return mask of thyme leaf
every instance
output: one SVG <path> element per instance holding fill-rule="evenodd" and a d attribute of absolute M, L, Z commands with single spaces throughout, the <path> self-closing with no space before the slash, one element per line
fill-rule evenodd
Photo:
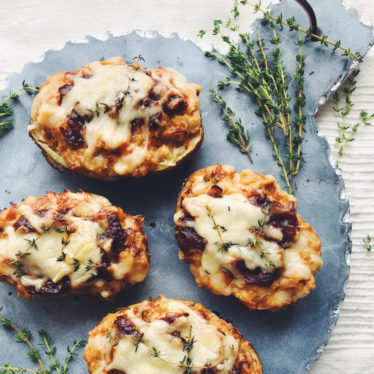
<path fill-rule="evenodd" d="M 372 251 L 372 247 L 371 240 L 372 239 L 370 235 L 367 235 L 364 239 L 363 237 L 363 242 L 367 251 Z"/>
<path fill-rule="evenodd" d="M 144 336 L 144 333 L 140 333 L 142 334 L 136 336 L 136 339 L 134 344 L 135 348 L 135 352 L 139 351 L 138 350 L 139 345 L 142 340 Z"/>
<path fill-rule="evenodd" d="M 37 244 L 36 243 L 36 239 L 34 238 L 32 239 L 25 239 L 25 242 L 26 240 L 29 244 L 29 247 L 31 248 L 35 248 L 33 249 L 38 250 Z"/>
<path fill-rule="evenodd" d="M 79 260 L 75 258 L 73 258 L 73 262 L 72 264 L 74 268 L 74 272 L 78 271 L 79 267 L 80 269 L 80 265 L 81 265 Z"/>
<path fill-rule="evenodd" d="M 161 356 L 161 352 L 154 347 L 152 347 L 152 351 L 151 356 L 155 358 L 159 358 Z"/>

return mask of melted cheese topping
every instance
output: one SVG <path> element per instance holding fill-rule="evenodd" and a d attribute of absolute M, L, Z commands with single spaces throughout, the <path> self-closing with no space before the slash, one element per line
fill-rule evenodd
<path fill-rule="evenodd" d="M 99 116 L 95 115 L 86 128 L 84 139 L 88 146 L 84 152 L 86 160 L 92 158 L 98 144 L 105 144 L 105 148 L 114 150 L 130 142 L 131 138 L 131 121 L 140 118 L 146 118 L 152 116 L 160 111 L 160 105 L 145 107 L 137 106 L 142 98 L 146 97 L 153 86 L 152 78 L 140 71 L 135 72 L 133 67 L 126 65 L 102 65 L 99 61 L 89 64 L 93 75 L 88 79 L 78 75 L 74 75 L 74 85 L 71 91 L 66 95 L 62 101 L 61 109 L 66 117 L 74 107 L 81 116 L 96 112 L 98 104 L 101 112 Z M 133 170 L 145 160 L 148 143 L 148 127 L 142 127 L 144 144 L 140 146 L 132 146 L 130 155 L 121 158 L 114 166 L 114 170 L 119 174 L 124 174 L 129 171 Z M 118 112 L 118 118 L 111 118 L 108 113 L 102 112 L 103 106 L 113 107 L 120 98 L 124 98 L 122 107 Z M 125 96 L 122 92 L 131 85 L 131 93 Z M 93 166 L 93 170 L 97 167 L 96 163 L 100 163 L 100 157 Z"/>
<path fill-rule="evenodd" d="M 71 288 L 78 288 L 91 280 L 91 285 L 100 288 L 106 286 L 102 279 L 90 279 L 99 274 L 95 266 L 102 264 L 103 251 L 107 252 L 110 259 L 112 241 L 111 237 L 106 237 L 105 232 L 109 226 L 108 215 L 116 216 L 120 224 L 130 228 L 131 235 L 134 245 L 141 249 L 137 258 L 130 248 L 124 247 L 122 252 L 108 264 L 107 269 L 113 279 L 111 282 L 112 292 L 103 291 L 102 297 L 107 297 L 123 288 L 125 278 L 130 284 L 142 281 L 146 275 L 148 267 L 148 262 L 143 245 L 146 245 L 144 235 L 135 232 L 139 229 L 135 220 L 116 207 L 112 206 L 108 200 L 102 197 L 81 192 L 75 194 L 67 190 L 61 195 L 49 192 L 45 196 L 37 198 L 31 196 L 23 202 L 0 213 L 0 272 L 25 287 L 34 287 L 37 292 L 50 281 L 56 284 L 65 278 L 69 279 Z M 132 276 L 133 269 L 139 267 Z M 19 225 L 19 221 L 24 224 Z"/>
<path fill-rule="evenodd" d="M 22 260 L 22 267 L 24 272 L 29 275 L 50 279 L 55 283 L 59 282 L 64 276 L 70 276 L 72 286 L 76 287 L 94 275 L 96 275 L 96 271 L 86 271 L 85 266 L 91 262 L 95 264 L 100 262 L 101 258 L 100 249 L 96 242 L 97 236 L 105 231 L 98 224 L 91 221 L 75 217 L 70 217 L 69 221 L 76 231 L 68 236 L 66 233 L 59 233 L 53 228 L 48 232 L 40 236 L 34 233 L 26 235 L 17 233 L 12 226 L 7 227 L 5 231 L 8 235 L 8 239 L 0 241 L 0 253 L 11 259 L 16 260 L 19 252 L 28 254 Z M 74 263 L 76 260 L 82 265 L 75 272 Z M 57 261 L 64 251 L 66 258 L 64 261 Z M 30 240 L 36 240 L 36 248 L 30 246 Z M 21 276 L 21 283 L 28 286 L 28 281 L 24 282 L 24 276 Z M 69 244 L 65 245 L 61 244 L 63 239 L 69 240 Z"/>
<path fill-rule="evenodd" d="M 307 295 L 315 286 L 314 274 L 321 268 L 321 241 L 310 225 L 305 222 L 300 215 L 289 209 L 297 206 L 296 198 L 282 190 L 277 184 L 274 177 L 261 175 L 249 169 L 237 173 L 231 165 L 218 165 L 199 170 L 192 174 L 186 182 L 178 198 L 177 209 L 174 219 L 177 237 L 180 244 L 179 258 L 188 262 L 198 285 L 206 288 L 217 294 L 232 295 L 236 297 L 252 310 L 263 309 L 275 310 L 286 306 Z M 210 211 L 217 225 L 225 227 L 220 229 L 222 241 L 208 213 Z M 200 237 L 206 240 L 206 246 L 202 248 L 204 243 L 190 231 L 184 229 L 193 228 Z M 254 244 L 253 232 L 259 237 L 261 243 Z M 265 274 L 270 270 L 269 263 L 275 272 L 271 274 Z M 251 272 L 255 267 L 260 268 L 262 275 L 258 270 Z M 264 211 L 256 205 L 264 205 Z M 283 235 L 288 235 L 285 242 Z"/>
<path fill-rule="evenodd" d="M 176 300 L 167 300 L 167 312 L 177 313 L 188 313 L 188 316 L 181 316 L 172 323 L 159 319 L 146 322 L 131 310 L 126 311 L 124 315 L 134 324 L 140 334 L 144 334 L 135 352 L 134 346 L 135 336 L 122 337 L 114 348 L 113 360 L 107 369 L 114 369 L 121 370 L 127 374 L 137 374 L 141 373 L 164 374 L 184 373 L 186 368 L 180 367 L 180 363 L 186 355 L 181 337 L 188 342 L 191 327 L 191 335 L 194 339 L 193 347 L 189 355 L 192 361 L 192 365 L 202 367 L 206 366 L 208 362 L 212 365 L 219 365 L 219 372 L 223 374 L 231 373 L 238 353 L 238 343 L 235 338 L 218 330 L 216 326 L 210 323 L 198 313 L 186 305 Z M 153 346 L 159 351 L 161 359 L 152 357 L 152 350 Z M 201 373 L 202 369 L 192 372 Z M 177 331 L 180 337 L 173 335 Z"/>
<path fill-rule="evenodd" d="M 76 287 L 83 283 L 97 273 L 95 269 L 87 271 L 85 267 L 89 264 L 100 263 L 101 257 L 100 248 L 97 243 L 97 236 L 105 231 L 98 223 L 84 217 L 78 217 L 68 214 L 64 217 L 69 224 L 69 229 L 75 231 L 68 235 L 64 230 L 66 226 L 57 222 L 47 231 L 43 233 L 43 228 L 47 227 L 52 223 L 34 213 L 29 205 L 20 205 L 19 210 L 22 214 L 38 232 L 23 233 L 22 230 L 17 230 L 11 225 L 5 227 L 6 238 L 0 240 L 0 255 L 13 261 L 21 260 L 22 264 L 22 272 L 27 275 L 21 275 L 21 283 L 25 286 L 35 285 L 37 291 L 49 279 L 56 283 L 66 276 L 70 277 L 72 287 Z M 56 260 L 65 253 L 65 259 L 61 261 Z M 97 211 L 102 207 L 97 206 Z"/>
<path fill-rule="evenodd" d="M 73 109 L 82 117 L 87 118 L 83 131 L 84 147 L 67 152 L 70 145 L 62 139 L 57 147 L 67 165 L 71 164 L 71 168 L 83 167 L 92 172 L 104 173 L 103 168 L 108 168 L 108 156 L 103 154 L 103 150 L 109 152 L 116 151 L 111 157 L 111 172 L 120 175 L 130 174 L 145 162 L 168 163 L 175 149 L 181 145 L 167 142 L 167 152 L 157 149 L 158 156 L 149 154 L 153 146 L 150 139 L 149 122 L 151 117 L 163 111 L 163 106 L 171 96 L 181 96 L 187 106 L 185 114 L 181 113 L 176 120 L 169 119 L 171 128 L 185 124 L 185 142 L 183 154 L 198 143 L 191 134 L 199 134 L 196 138 L 201 139 L 201 122 L 196 92 L 200 92 L 200 87 L 187 82 L 183 76 L 173 69 L 149 69 L 146 74 L 144 68 L 126 64 L 121 58 L 113 58 L 109 60 L 93 62 L 71 73 L 67 73 L 62 77 L 57 75 L 49 79 L 47 85 L 43 85 L 39 94 L 36 98 L 32 110 L 32 118 L 28 130 L 32 134 L 47 128 L 56 132 L 60 139 L 59 129 L 65 125 Z M 60 98 L 58 91 L 67 79 L 72 88 Z M 132 121 L 144 121 L 139 127 L 135 138 L 133 134 Z M 47 142 L 54 151 L 56 147 L 49 139 L 43 139 L 43 143 Z M 142 100 L 149 98 L 150 93 L 154 99 L 144 104 Z M 178 134 L 181 130 L 176 129 L 174 133 Z M 50 95 L 54 95 L 55 99 L 51 99 Z M 122 103 L 115 109 L 118 102 Z"/>
<path fill-rule="evenodd" d="M 220 198 L 215 198 L 205 194 L 194 197 L 189 197 L 183 200 L 183 207 L 196 219 L 188 225 L 194 228 L 199 235 L 207 241 L 202 257 L 202 270 L 209 274 L 217 273 L 224 267 L 233 270 L 232 264 L 238 259 L 243 259 L 247 268 L 251 269 L 260 268 L 264 271 L 270 271 L 275 267 L 282 267 L 284 249 L 277 244 L 263 239 L 258 241 L 258 245 L 251 244 L 256 240 L 255 229 L 260 229 L 259 223 L 268 219 L 263 210 L 259 207 L 252 205 L 247 198 L 240 194 L 225 195 Z M 276 237 L 282 237 L 282 230 L 266 225 L 266 232 Z M 225 249 L 221 248 L 226 244 Z"/>

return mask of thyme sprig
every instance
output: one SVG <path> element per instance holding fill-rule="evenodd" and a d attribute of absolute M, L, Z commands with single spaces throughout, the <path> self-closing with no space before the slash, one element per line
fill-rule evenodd
<path fill-rule="evenodd" d="M 44 330 L 39 330 L 38 334 L 41 339 L 41 343 L 39 345 L 44 347 L 44 354 L 49 358 L 50 364 L 49 368 L 43 363 L 42 355 L 31 342 L 32 338 L 30 330 L 24 329 L 20 329 L 13 324 L 11 320 L 0 316 L 0 327 L 7 330 L 12 330 L 16 332 L 15 339 L 16 343 L 25 343 L 29 348 L 27 354 L 31 361 L 35 362 L 40 366 L 36 370 L 27 368 L 14 367 L 7 363 L 0 366 L 0 374 L 20 374 L 24 373 L 41 374 L 50 374 L 54 373 L 61 374 L 67 374 L 69 370 L 69 364 L 76 355 L 75 351 L 79 348 L 83 347 L 86 343 L 84 340 L 74 341 L 72 347 L 67 346 L 67 355 L 64 361 L 64 365 L 62 365 L 56 357 L 57 348 L 51 345 L 51 339 L 49 338 Z"/>
<path fill-rule="evenodd" d="M 218 82 L 218 88 L 222 89 L 233 84 L 240 90 L 247 93 L 257 104 L 256 114 L 262 118 L 264 127 L 269 141 L 272 146 L 276 160 L 281 169 L 281 173 L 286 183 L 289 193 L 293 192 L 290 180 L 291 175 L 294 179 L 294 185 L 296 189 L 296 176 L 300 168 L 300 164 L 303 160 L 301 149 L 302 136 L 295 137 L 291 114 L 290 102 L 291 98 L 288 92 L 288 86 L 285 72 L 280 59 L 281 55 L 280 46 L 281 40 L 276 31 L 276 23 L 270 18 L 265 18 L 265 22 L 271 28 L 273 37 L 269 42 L 274 46 L 271 55 L 259 32 L 255 40 L 250 40 L 248 35 L 240 30 L 239 26 L 228 20 L 225 25 L 221 20 L 214 21 L 212 34 L 221 36 L 222 40 L 229 46 L 229 51 L 225 56 L 221 55 L 215 50 L 206 52 L 206 56 L 216 58 L 221 64 L 226 65 L 231 75 L 224 81 Z M 283 132 L 288 151 L 286 155 L 282 154 L 275 132 L 276 127 L 280 128 Z M 301 57 L 297 72 L 298 82 L 298 92 L 302 99 L 303 83 L 303 57 Z M 234 32 L 240 37 L 243 47 L 236 45 L 227 33 Z M 302 112 L 303 105 L 300 98 L 299 105 L 302 120 L 304 119 Z M 303 121 L 297 121 L 299 131 L 302 131 Z M 201 31 L 199 35 L 203 36 L 207 31 Z M 233 13 L 238 16 L 238 10 Z M 298 152 L 293 152 L 295 147 Z M 294 164 L 299 165 L 294 168 Z"/>
<path fill-rule="evenodd" d="M 336 140 L 337 145 L 343 143 L 344 139 L 343 135 L 345 130 L 350 129 L 346 124 L 347 117 L 349 114 L 353 105 L 351 98 L 352 94 L 356 89 L 357 82 L 356 77 L 359 75 L 360 71 L 359 69 L 355 69 L 350 75 L 347 79 L 347 86 L 343 87 L 343 91 L 345 95 L 345 106 L 341 108 L 340 103 L 339 93 L 337 90 L 334 95 L 335 103 L 334 111 L 342 119 L 338 123 L 339 134 Z"/>
<path fill-rule="evenodd" d="M 368 122 L 374 118 L 374 113 L 369 115 L 367 112 L 363 111 L 362 110 L 360 114 L 361 120 L 352 126 L 349 127 L 349 131 L 347 135 L 343 134 L 343 138 L 344 140 L 342 144 L 340 146 L 338 151 L 337 162 L 338 163 L 343 155 L 343 153 L 348 143 L 353 142 L 355 139 L 355 135 L 358 131 L 360 126 L 364 125 L 368 126 L 372 125 L 372 123 Z"/>
<path fill-rule="evenodd" d="M 222 226 L 218 225 L 215 220 L 213 213 L 211 209 L 207 204 L 206 207 L 207 213 L 209 217 L 212 221 L 213 225 L 213 227 L 217 232 L 219 238 L 222 245 L 225 245 L 222 235 L 221 229 L 222 231 Z"/>
<path fill-rule="evenodd" d="M 352 95 L 357 87 L 357 77 L 360 73 L 360 69 L 355 69 L 347 79 L 347 82 L 342 89 L 343 93 L 343 100 L 344 104 L 341 103 L 342 100 L 337 90 L 333 97 L 335 101 L 335 104 L 333 109 L 337 115 L 339 119 L 337 123 L 338 131 L 338 135 L 335 140 L 338 149 L 337 162 L 338 164 L 342 157 L 345 149 L 348 144 L 354 141 L 357 132 L 362 125 L 367 126 L 372 125 L 369 121 L 374 118 L 374 113 L 369 115 L 366 111 L 362 110 L 360 113 L 360 121 L 353 124 L 350 123 L 349 116 L 354 105 L 352 101 Z"/>
<path fill-rule="evenodd" d="M 188 338 L 187 340 L 183 339 L 182 338 L 183 346 L 183 352 L 187 352 L 186 353 L 180 363 L 183 367 L 187 367 L 183 374 L 191 374 L 192 365 L 193 363 L 190 354 L 193 348 L 195 341 L 196 343 L 195 337 L 192 337 L 192 327 L 190 324 Z"/>
<path fill-rule="evenodd" d="M 296 72 L 294 77 L 296 82 L 296 108 L 298 115 L 294 120 L 294 124 L 297 128 L 297 135 L 293 137 L 293 143 L 297 149 L 296 166 L 296 170 L 292 171 L 292 175 L 297 175 L 300 169 L 301 162 L 306 162 L 303 158 L 303 154 L 301 146 L 303 139 L 303 133 L 305 130 L 306 117 L 303 113 L 303 108 L 305 107 L 306 103 L 304 92 L 304 73 L 305 57 L 303 54 L 303 47 L 305 40 L 301 38 L 300 32 L 297 30 L 298 40 L 298 45 L 299 49 L 296 58 L 298 65 Z"/>
<path fill-rule="evenodd" d="M 6 132 L 14 127 L 13 121 L 10 117 L 13 115 L 13 111 L 9 103 L 10 100 L 16 100 L 19 98 L 19 94 L 23 91 L 30 94 L 34 94 L 39 92 L 39 87 L 32 87 L 24 81 L 22 83 L 22 88 L 10 93 L 2 102 L 0 106 L 0 137 L 2 137 Z"/>
<path fill-rule="evenodd" d="M 235 114 L 232 110 L 218 93 L 216 89 L 211 89 L 210 91 L 212 99 L 217 103 L 223 114 L 221 118 L 227 123 L 228 127 L 228 132 L 226 136 L 229 141 L 237 145 L 240 151 L 241 152 L 247 154 L 249 159 L 252 164 L 253 162 L 250 152 L 253 147 L 249 144 L 250 136 L 248 130 L 244 129 L 241 119 L 235 120 Z"/>
<path fill-rule="evenodd" d="M 69 365 L 72 361 L 75 356 L 77 356 L 76 350 L 85 346 L 86 342 L 85 340 L 81 339 L 77 341 L 74 341 L 72 346 L 71 349 L 68 345 L 67 350 L 68 354 L 67 355 L 64 362 L 64 365 L 61 370 L 61 374 L 67 374 L 69 370 Z"/>
<path fill-rule="evenodd" d="M 313 37 L 314 40 L 318 40 L 323 46 L 333 46 L 333 53 L 338 49 L 343 50 L 343 56 L 348 56 L 354 59 L 359 62 L 361 62 L 362 58 L 351 51 L 351 49 L 346 48 L 341 45 L 341 40 L 337 40 L 336 42 L 329 40 L 327 35 L 323 35 L 321 36 L 313 33 L 311 28 L 307 29 L 303 29 L 298 25 L 295 24 L 294 18 L 290 18 L 285 21 L 283 20 L 282 15 L 276 17 L 270 14 L 270 12 L 265 10 L 261 8 L 261 2 L 253 3 L 247 0 L 240 0 L 241 5 L 248 5 L 254 8 L 254 13 L 259 12 L 263 14 L 265 19 L 270 19 L 275 22 L 279 25 L 282 25 L 290 28 L 291 31 L 296 31 L 300 33 L 304 33 L 308 38 Z M 239 12 L 237 9 L 237 13 L 239 16 Z"/>
<path fill-rule="evenodd" d="M 264 231 L 265 221 L 269 216 L 273 207 L 273 203 L 269 203 L 263 210 L 265 217 L 259 220 L 258 223 L 259 229 L 254 228 L 250 228 L 250 232 L 253 234 L 254 238 L 249 238 L 248 245 L 256 249 L 260 253 L 260 257 L 264 259 L 267 268 L 271 268 L 275 266 L 274 262 L 270 260 L 269 256 L 269 252 L 265 250 L 262 246 L 263 243 L 261 239 L 264 235 Z"/>
<path fill-rule="evenodd" d="M 305 129 L 306 117 L 303 112 L 306 103 L 304 92 L 304 73 L 305 57 L 303 53 L 303 46 L 308 38 L 318 39 L 323 46 L 333 46 L 333 52 L 339 49 L 343 51 L 345 55 L 360 61 L 361 57 L 341 45 L 341 41 L 331 42 L 326 35 L 319 36 L 314 34 L 311 29 L 303 29 L 296 22 L 294 17 L 283 20 L 282 14 L 275 17 L 267 11 L 262 9 L 260 3 L 256 4 L 245 0 L 235 0 L 232 12 L 234 20 L 228 19 L 225 24 L 220 20 L 214 20 L 212 30 L 200 30 L 198 36 L 202 37 L 209 31 L 214 35 L 218 35 L 229 48 L 227 55 L 221 55 L 215 50 L 206 52 L 206 56 L 214 58 L 227 67 L 230 73 L 226 80 L 218 82 L 218 88 L 222 89 L 228 86 L 235 86 L 241 91 L 246 93 L 256 102 L 257 108 L 256 112 L 262 119 L 266 134 L 273 149 L 274 155 L 281 170 L 281 174 L 290 193 L 297 189 L 296 177 L 305 161 L 302 149 L 303 135 Z M 281 61 L 281 39 L 278 33 L 278 28 L 283 29 L 284 25 L 297 36 L 298 51 L 296 55 L 297 66 L 294 76 L 296 87 L 294 95 L 290 95 L 286 72 Z M 237 21 L 240 14 L 239 9 L 239 4 L 252 6 L 255 13 L 259 12 L 263 14 L 261 22 L 271 30 L 272 38 L 265 43 L 259 31 L 253 41 L 246 33 L 241 31 Z M 362 122 L 352 129 L 354 134 L 361 124 L 367 124 L 371 117 L 367 116 Z M 241 45 L 235 44 L 230 34 L 238 35 Z M 290 103 L 293 96 L 295 103 L 295 112 L 294 116 Z M 278 136 L 277 127 L 282 130 L 284 137 Z M 220 107 L 225 107 L 226 103 L 221 98 Z M 283 143 L 288 151 L 283 152 Z M 306 39 L 301 35 L 305 33 Z M 271 48 L 266 43 L 271 43 Z"/>

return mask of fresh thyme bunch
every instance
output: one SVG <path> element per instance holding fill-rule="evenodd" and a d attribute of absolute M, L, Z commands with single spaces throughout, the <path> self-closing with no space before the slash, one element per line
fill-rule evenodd
<path fill-rule="evenodd" d="M 12 129 L 14 125 L 13 120 L 9 118 L 13 115 L 13 111 L 9 104 L 9 100 L 16 100 L 19 98 L 19 94 L 23 91 L 30 94 L 34 94 L 39 92 L 39 87 L 30 87 L 24 80 L 22 83 L 22 88 L 21 88 L 14 92 L 10 92 L 9 96 L 4 99 L 0 106 L 0 137 L 2 137 L 8 130 Z"/>
<path fill-rule="evenodd" d="M 219 20 L 214 21 L 213 35 L 220 35 L 222 39 L 229 47 L 229 51 L 225 57 L 214 50 L 206 53 L 207 56 L 217 58 L 219 62 L 227 66 L 231 74 L 226 80 L 218 82 L 218 88 L 222 89 L 232 85 L 245 92 L 256 101 L 257 107 L 256 114 L 262 118 L 265 131 L 274 151 L 274 155 L 281 170 L 289 192 L 294 191 L 289 177 L 295 178 L 299 171 L 300 165 L 303 160 L 301 148 L 303 128 L 305 121 L 305 117 L 302 112 L 305 102 L 303 91 L 304 58 L 302 52 L 303 40 L 299 38 L 298 68 L 295 75 L 297 82 L 297 104 L 299 111 L 298 117 L 293 121 L 291 117 L 292 111 L 290 104 L 291 98 L 288 92 L 288 86 L 285 72 L 280 59 L 281 55 L 280 46 L 281 40 L 276 31 L 276 24 L 271 18 L 267 17 L 262 21 L 271 27 L 273 38 L 269 41 L 273 46 L 271 55 L 268 51 L 264 41 L 258 32 L 256 40 L 250 40 L 248 35 L 240 30 L 239 26 L 228 20 L 225 25 Z M 275 134 L 276 127 L 282 130 L 287 147 L 288 153 L 284 156 L 281 151 L 281 146 Z M 242 46 L 236 45 L 228 34 L 230 31 L 235 33 L 241 38 Z M 216 98 L 221 108 L 225 107 L 224 101 Z M 234 18 L 240 13 L 236 10 Z M 206 32 L 200 32 L 201 36 Z M 293 184 L 296 188 L 296 180 Z"/>
<path fill-rule="evenodd" d="M 0 327 L 6 330 L 12 330 L 16 332 L 15 338 L 15 342 L 25 344 L 28 346 L 29 350 L 26 355 L 30 358 L 30 360 L 38 364 L 39 368 L 35 370 L 34 369 L 14 367 L 7 363 L 0 365 L 0 374 L 22 374 L 26 373 L 37 374 L 50 374 L 54 373 L 61 374 L 67 374 L 69 371 L 69 365 L 73 359 L 73 357 L 77 355 L 76 350 L 82 347 L 87 343 L 84 340 L 74 341 L 72 346 L 67 348 L 67 354 L 65 360 L 61 364 L 56 358 L 56 347 L 51 346 L 51 339 L 49 338 L 44 330 L 39 330 L 38 334 L 41 340 L 40 345 L 44 347 L 44 355 L 48 357 L 50 362 L 49 369 L 43 362 L 42 354 L 34 346 L 31 341 L 32 340 L 30 331 L 26 329 L 20 329 L 13 324 L 11 320 L 4 318 L 0 315 Z"/>
<path fill-rule="evenodd" d="M 239 15 L 239 1 L 235 0 L 233 11 L 233 18 L 224 23 L 220 20 L 215 20 L 211 30 L 212 35 L 219 35 L 230 49 L 225 56 L 214 50 L 206 52 L 206 56 L 214 58 L 227 67 L 230 73 L 226 80 L 218 82 L 218 88 L 222 89 L 228 86 L 234 86 L 241 91 L 249 95 L 257 104 L 256 114 L 262 118 L 266 135 L 273 149 L 275 159 L 281 170 L 282 176 L 290 193 L 297 189 L 296 177 L 304 160 L 302 149 L 303 136 L 306 119 L 303 110 L 306 104 L 304 92 L 304 69 L 305 57 L 303 53 L 303 46 L 307 39 L 302 37 L 303 32 L 308 37 L 314 36 L 325 46 L 334 45 L 333 53 L 338 49 L 342 49 L 345 55 L 360 59 L 349 50 L 341 46 L 340 41 L 334 43 L 328 40 L 326 35 L 321 37 L 313 34 L 311 29 L 307 30 L 300 28 L 293 17 L 283 21 L 282 15 L 275 17 L 268 12 L 261 9 L 260 4 L 253 4 L 247 1 L 240 1 L 241 4 L 253 6 L 256 12 L 263 12 L 262 24 L 268 27 L 271 33 L 271 39 L 265 42 L 259 31 L 254 40 L 250 39 L 249 35 L 241 30 L 237 22 Z M 291 93 L 287 81 L 287 75 L 281 61 L 281 39 L 277 31 L 286 26 L 297 35 L 297 41 L 298 51 L 296 55 L 297 67 L 293 75 L 296 83 L 295 92 Z M 224 119 L 230 123 L 228 138 L 239 146 L 241 152 L 250 146 L 240 141 L 239 134 L 246 131 L 238 126 L 232 127 L 235 122 L 232 110 L 229 116 L 224 111 L 227 106 L 222 97 L 213 91 L 212 96 L 224 113 Z M 237 44 L 232 40 L 231 34 L 238 36 L 241 43 Z M 202 38 L 208 30 L 201 30 L 198 35 Z M 229 138 L 235 135 L 234 141 Z M 286 146 L 287 152 L 283 151 Z M 295 105 L 291 105 L 291 100 Z"/>

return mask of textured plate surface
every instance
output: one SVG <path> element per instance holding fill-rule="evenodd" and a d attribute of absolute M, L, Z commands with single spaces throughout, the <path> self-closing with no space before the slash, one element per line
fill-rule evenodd
<path fill-rule="evenodd" d="M 146 37 L 134 33 L 120 37 L 109 36 L 106 40 L 88 38 L 88 43 L 69 43 L 60 51 L 49 51 L 41 62 L 26 65 L 22 72 L 9 77 L 9 90 L 18 89 L 23 79 L 33 85 L 41 85 L 46 77 L 59 71 L 72 70 L 90 61 L 119 55 L 129 61 L 140 53 L 145 59 L 146 65 L 173 67 L 185 74 L 188 80 L 202 85 L 203 91 L 200 98 L 205 134 L 203 146 L 191 160 L 173 172 L 139 181 L 99 182 L 66 173 L 60 174 L 49 166 L 28 136 L 26 130 L 32 98 L 22 95 L 15 107 L 15 128 L 0 140 L 2 163 L 0 174 L 0 208 L 7 207 L 11 201 L 18 202 L 29 195 L 43 195 L 47 189 L 60 192 L 66 189 L 76 190 L 81 188 L 87 191 L 104 195 L 130 213 L 146 215 L 145 231 L 148 235 L 152 261 L 149 275 L 143 283 L 124 291 L 112 304 L 87 296 L 27 301 L 17 298 L 12 287 L 5 285 L 0 286 L 0 305 L 4 306 L 3 315 L 11 318 L 20 326 L 24 326 L 35 332 L 42 327 L 53 337 L 60 354 L 74 339 L 86 338 L 88 332 L 110 311 L 162 293 L 169 297 L 191 299 L 202 303 L 236 325 L 253 344 L 262 359 L 265 373 L 304 373 L 319 356 L 337 319 L 340 304 L 344 297 L 344 286 L 349 274 L 348 258 L 351 245 L 349 239 L 350 224 L 343 221 L 348 209 L 348 201 L 342 196 L 343 182 L 329 162 L 329 150 L 326 140 L 318 137 L 313 115 L 332 88 L 345 77 L 351 66 L 349 59 L 331 56 L 331 49 L 321 48 L 311 43 L 305 47 L 306 63 L 307 122 L 304 147 L 306 162 L 299 176 L 299 211 L 321 236 L 324 266 L 317 276 L 317 288 L 308 296 L 286 310 L 278 312 L 251 312 L 233 298 L 213 295 L 197 287 L 187 265 L 178 259 L 172 219 L 176 201 L 182 182 L 195 170 L 218 162 L 231 164 L 238 170 L 249 167 L 264 174 L 273 174 L 281 182 L 278 168 L 271 155 L 271 149 L 264 136 L 261 123 L 254 113 L 255 105 L 235 91 L 228 91 L 225 97 L 252 133 L 254 165 L 250 165 L 246 156 L 240 154 L 225 138 L 225 129 L 216 107 L 209 98 L 208 90 L 227 75 L 225 69 L 214 61 L 207 59 L 196 45 L 175 35 L 168 38 L 151 32 Z M 320 26 L 324 33 L 342 40 L 342 44 L 364 55 L 372 41 L 371 29 L 359 22 L 356 12 L 344 8 L 338 0 L 314 0 L 313 4 Z M 28 365 L 24 347 L 14 344 L 12 335 L 0 330 L 0 363 L 9 362 L 17 366 Z M 285 65 L 294 72 L 295 47 L 289 32 L 285 29 L 282 34 Z M 299 20 L 305 20 L 305 14 L 291 1 L 286 1 L 273 7 L 274 14 L 293 15 Z M 79 374 L 88 372 L 80 356 L 71 367 L 71 373 Z M 254 33 L 262 26 L 255 24 Z"/>

